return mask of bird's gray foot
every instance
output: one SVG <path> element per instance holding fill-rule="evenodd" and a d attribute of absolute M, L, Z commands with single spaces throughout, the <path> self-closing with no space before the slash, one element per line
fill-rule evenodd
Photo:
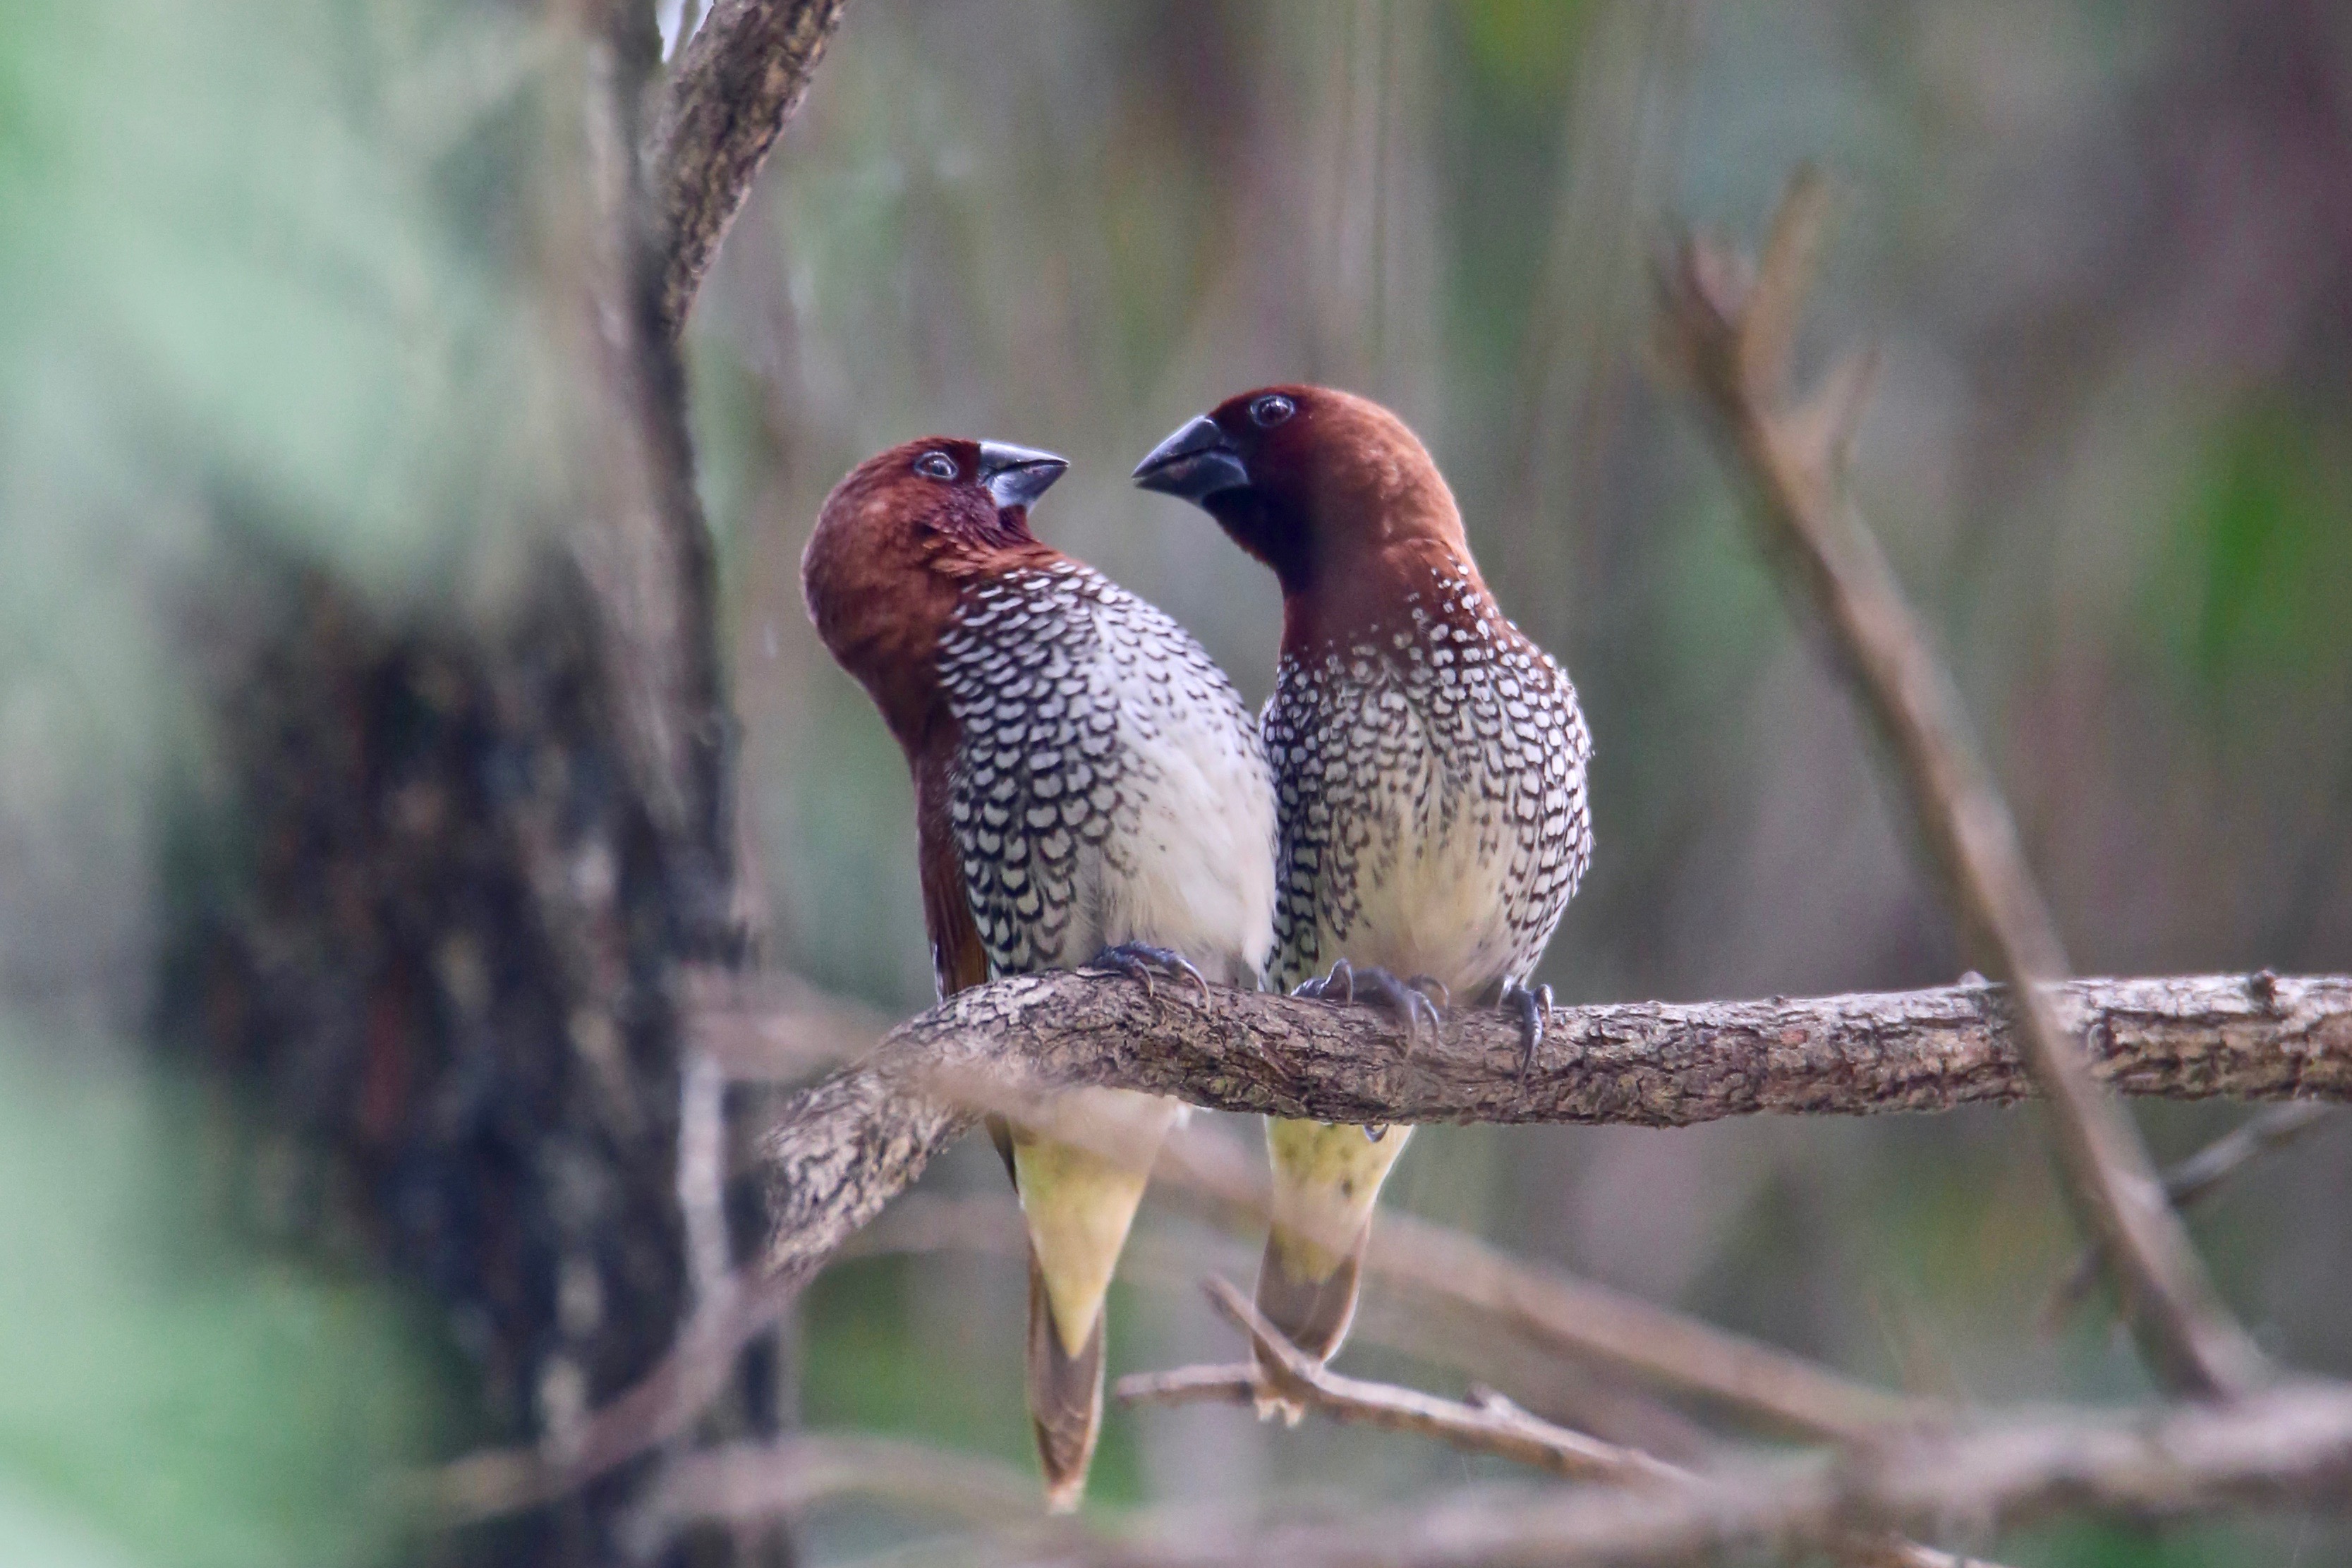
<path fill-rule="evenodd" d="M 1149 999 L 1157 1000 L 1153 977 L 1188 980 L 1198 988 L 1203 1003 L 1210 998 L 1209 985 L 1197 968 L 1181 955 L 1167 948 L 1133 942 L 1108 946 L 1097 955 L 1088 967 L 1110 970 L 1141 982 Z"/>
<path fill-rule="evenodd" d="M 1523 1048 L 1518 1081 L 1523 1086 L 1532 1071 L 1554 1007 L 1553 993 L 1549 984 L 1528 989 L 1516 978 L 1505 979 L 1499 1004 L 1516 1014 L 1521 1025 Z"/>
<path fill-rule="evenodd" d="M 1430 1039 L 1436 1039 L 1441 1021 L 1439 1005 L 1422 988 L 1427 977 L 1418 976 L 1413 982 L 1402 981 L 1385 968 L 1372 967 L 1357 967 L 1344 957 L 1335 961 L 1328 976 L 1304 982 L 1293 991 L 1293 995 L 1341 1002 L 1359 1002 L 1381 1007 L 1394 1013 L 1404 1024 L 1409 1044 L 1418 1044 L 1425 1029 Z"/>

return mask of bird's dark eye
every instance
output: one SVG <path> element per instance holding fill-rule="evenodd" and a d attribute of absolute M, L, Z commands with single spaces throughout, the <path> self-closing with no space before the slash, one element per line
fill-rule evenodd
<path fill-rule="evenodd" d="M 934 450 L 924 454 L 917 459 L 913 468 L 918 474 L 931 479 L 952 482 L 959 476 L 959 471 L 955 461 L 944 452 Z"/>
<path fill-rule="evenodd" d="M 1289 397 L 1278 393 L 1270 393 L 1256 400 L 1251 406 L 1252 418 L 1261 427 L 1272 427 L 1287 420 L 1295 412 L 1295 403 Z"/>

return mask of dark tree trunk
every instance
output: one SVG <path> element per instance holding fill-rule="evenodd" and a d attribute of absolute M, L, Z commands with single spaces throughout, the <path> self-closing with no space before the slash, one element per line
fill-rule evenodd
<path fill-rule="evenodd" d="M 562 1446 L 568 1427 L 640 1377 L 670 1344 L 690 1301 L 675 1180 L 681 1047 L 665 982 L 685 933 L 648 816 L 618 753 L 586 590 L 566 559 L 552 550 L 503 623 L 487 632 L 422 613 L 390 618 L 321 572 L 256 548 L 246 577 L 212 601 L 236 609 L 195 633 L 212 676 L 221 763 L 206 823 L 188 829 L 163 1006 L 167 1036 L 235 1082 L 261 1146 L 296 1157 L 245 1160 L 243 1191 L 274 1228 L 307 1242 L 331 1238 L 430 1292 L 478 1383 L 479 1438 Z M 636 1476 L 626 1468 L 566 1502 L 456 1542 L 458 1556 L 499 1563 L 620 1561 L 613 1525 Z"/>

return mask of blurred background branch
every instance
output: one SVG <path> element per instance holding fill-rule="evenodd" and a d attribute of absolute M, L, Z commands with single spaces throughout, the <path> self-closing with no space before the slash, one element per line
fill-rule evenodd
<path fill-rule="evenodd" d="M 2340 1387 L 2280 1386 L 2228 1405 L 2179 1405 L 2159 1420 L 2073 1414 L 1989 1423 L 1972 1429 L 1889 1437 L 1880 1447 L 1832 1461 L 1762 1462 L 1724 1470 L 1685 1486 L 1626 1490 L 1602 1488 L 1508 1498 L 1488 1488 L 1338 1521 L 1206 1531 L 1076 1551 L 1027 1551 L 1020 1562 L 1117 1564 L 1123 1568 L 1211 1568 L 1266 1562 L 1307 1565 L 1377 1563 L 1390 1568 L 1489 1563 L 1679 1564 L 1747 1553 L 1780 1554 L 1835 1548 L 1854 1528 L 1895 1527 L 1933 1533 L 1957 1521 L 1990 1532 L 2062 1509 L 2150 1521 L 2251 1506 L 2341 1502 L 2352 1458 L 2352 1396 Z M 1978 1559 L 1926 1552 L 1956 1567 Z"/>
<path fill-rule="evenodd" d="M 1759 263 L 1696 240 L 1685 241 L 1662 274 L 1668 349 L 1719 424 L 1776 555 L 1824 629 L 1895 757 L 1916 819 L 1964 928 L 1984 944 L 1993 973 L 2017 1000 L 2020 1048 L 2048 1105 L 2057 1154 L 2076 1207 L 2116 1275 L 2129 1320 L 2158 1372 L 2175 1387 L 2214 1397 L 2241 1393 L 2267 1375 L 2263 1358 L 2216 1294 L 2127 1113 L 2100 1092 L 2078 1049 L 2044 1000 L 2043 983 L 2067 969 L 2055 927 L 2026 862 L 2007 806 L 1979 753 L 1958 694 L 1848 492 L 1848 467 L 1874 362 L 1866 356 L 1843 361 L 1803 400 L 1791 391 L 1790 353 L 1818 263 L 1828 198 L 1826 183 L 1810 170 L 1797 176 L 1783 199 Z"/>

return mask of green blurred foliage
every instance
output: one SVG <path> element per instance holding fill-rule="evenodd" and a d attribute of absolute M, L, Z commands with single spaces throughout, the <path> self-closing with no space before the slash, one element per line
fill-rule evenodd
<path fill-rule="evenodd" d="M 533 156 L 542 131 L 534 89 L 550 46 L 520 13 L 446 0 L 426 5 L 261 0 L 219 6 L 135 0 L 108 7 L 11 6 L 0 19 L 0 710 L 14 722 L 16 761 L 34 752 L 64 797 L 98 790 L 92 831 L 120 840 L 157 768 L 191 747 L 181 632 L 193 607 L 173 595 L 194 579 L 225 523 L 263 530 L 382 592 L 445 595 L 479 573 L 549 496 L 556 426 L 530 268 Z"/>
<path fill-rule="evenodd" d="M 2352 655 L 2346 618 L 2352 606 L 2352 440 L 2341 417 L 2314 418 L 2312 410 L 2268 401 L 2222 422 L 2189 485 L 2173 564 L 2177 597 L 2188 600 L 2188 612 L 2179 618 L 2180 645 L 2197 679 L 2216 694 L 2244 684 L 2323 689 L 2342 680 Z"/>
<path fill-rule="evenodd" d="M 207 786 L 202 653 L 234 609 L 205 601 L 256 536 L 385 599 L 461 615 L 494 608 L 525 533 L 559 505 L 560 403 L 537 273 L 551 34 L 525 10 L 455 1 L 254 0 L 215 6 L 133 0 L 119 5 L 0 7 L 0 988 L 37 1001 L 0 1033 L 0 1562 L 242 1567 L 380 1563 L 404 1550 L 383 1497 L 388 1471 L 447 1444 L 441 1407 L 455 1379 L 420 1312 L 375 1281 L 263 1251 L 231 1228 L 198 1177 L 232 1113 L 152 1070 L 134 1050 L 168 879 L 162 823 Z"/>
<path fill-rule="evenodd" d="M 394 1466 L 420 1462 L 449 1429 L 430 1319 L 382 1284 L 269 1256 L 238 1236 L 206 1202 L 202 1145 L 226 1133 L 188 1084 L 143 1073 L 125 1045 L 0 1017 L 0 1255 L 10 1261 L 0 1272 L 0 1561 L 26 1567 L 329 1568 L 387 1561 L 401 1540 L 386 1484 Z"/>

